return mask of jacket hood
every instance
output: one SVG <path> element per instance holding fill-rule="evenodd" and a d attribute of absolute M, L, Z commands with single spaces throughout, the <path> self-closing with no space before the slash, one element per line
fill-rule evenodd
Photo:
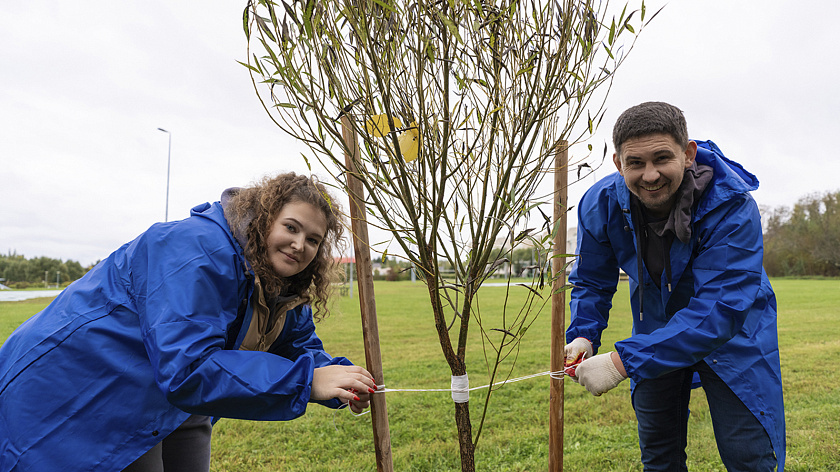
<path fill-rule="evenodd" d="M 190 215 L 208 219 L 224 230 L 227 237 L 238 249 L 240 256 L 244 258 L 244 247 L 236 240 L 224 215 L 224 211 L 220 202 L 210 203 L 209 202 L 197 205 L 190 210 Z"/>
<path fill-rule="evenodd" d="M 725 157 L 716 144 L 711 141 L 696 141 L 698 145 L 697 162 L 711 166 L 714 170 L 713 182 L 717 185 L 712 185 L 709 194 L 700 204 L 697 209 L 697 217 L 701 217 L 714 208 L 737 195 L 744 194 L 756 190 L 760 184 L 757 177 L 748 171 L 740 164 Z"/>

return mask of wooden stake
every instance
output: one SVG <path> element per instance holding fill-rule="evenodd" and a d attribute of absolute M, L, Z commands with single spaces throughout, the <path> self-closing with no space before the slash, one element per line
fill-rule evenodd
<path fill-rule="evenodd" d="M 550 372 L 559 372 L 563 370 L 565 362 L 564 346 L 565 342 L 565 306 L 566 302 L 565 291 L 560 290 L 566 283 L 565 265 L 567 260 L 561 255 L 566 254 L 567 223 L 568 145 L 567 141 L 561 141 L 556 148 L 554 179 L 554 215 L 555 229 L 552 271 L 555 276 L 552 296 L 551 351 Z M 549 472 L 563 472 L 564 401 L 564 388 L 563 379 L 550 378 L 550 391 Z"/>
<path fill-rule="evenodd" d="M 343 138 L 346 146 L 353 154 L 345 153 L 346 165 L 352 174 L 346 177 L 349 191 L 351 224 L 356 262 L 356 268 L 366 362 L 366 368 L 372 374 L 377 385 L 385 385 L 382 367 L 372 272 L 372 262 L 370 252 L 363 183 L 358 177 L 356 162 L 360 153 L 357 136 L 347 115 L 341 118 Z M 378 472 L 393 472 L 393 466 L 387 410 L 384 394 L 372 394 L 371 399 L 371 412 L 377 468 Z"/>

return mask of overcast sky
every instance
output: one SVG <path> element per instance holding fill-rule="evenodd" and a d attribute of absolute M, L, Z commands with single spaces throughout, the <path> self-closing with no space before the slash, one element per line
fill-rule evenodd
<path fill-rule="evenodd" d="M 226 0 L 168 2 L 144 0 L 62 2 L 31 0 L 0 5 L 0 251 L 93 263 L 165 217 L 168 137 L 156 128 L 169 129 L 172 138 L 169 198 L 169 220 L 185 218 L 194 204 L 217 200 L 223 188 L 246 185 L 264 175 L 286 170 L 307 171 L 299 153 L 305 150 L 276 128 L 259 105 L 246 70 L 236 62 L 246 57 L 241 15 L 246 2 Z M 840 190 L 840 160 L 833 157 L 838 131 L 840 57 L 834 46 L 840 3 L 828 1 L 682 0 L 671 1 L 641 36 L 612 88 L 603 125 L 592 145 L 602 150 L 616 116 L 627 107 L 649 100 L 667 101 L 684 109 L 692 138 L 714 140 L 725 154 L 758 176 L 762 187 L 753 194 L 761 206 L 789 206 L 809 193 Z M 595 178 L 571 189 L 573 202 Z M 648 12 L 653 12 L 666 2 L 648 1 Z M 615 169 L 608 162 L 597 174 L 598 178 Z"/>

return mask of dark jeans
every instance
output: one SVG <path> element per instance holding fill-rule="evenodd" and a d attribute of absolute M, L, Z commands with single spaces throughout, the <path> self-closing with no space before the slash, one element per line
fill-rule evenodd
<path fill-rule="evenodd" d="M 127 467 L 123 472 L 208 472 L 210 461 L 211 431 L 212 429 L 211 418 L 206 416 L 192 415 L 184 423 L 159 443 Z"/>
<path fill-rule="evenodd" d="M 708 402 L 718 449 L 722 460 L 728 471 L 761 472 L 775 470 L 777 463 L 768 434 L 756 418 L 742 402 L 705 362 L 701 361 L 693 366 L 670 373 L 656 379 L 641 381 L 635 387 L 632 399 L 637 418 L 642 461 L 646 472 L 662 471 L 687 472 L 686 455 L 687 431 L 691 385 L 694 372 L 699 374 Z"/>

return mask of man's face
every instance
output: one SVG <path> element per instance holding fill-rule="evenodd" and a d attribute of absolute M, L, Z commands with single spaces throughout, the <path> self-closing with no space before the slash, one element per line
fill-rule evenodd
<path fill-rule="evenodd" d="M 697 145 L 692 140 L 684 151 L 670 134 L 653 134 L 628 139 L 621 146 L 621 155 L 614 154 L 613 160 L 619 172 L 624 178 L 628 188 L 655 217 L 667 217 L 674 205 L 677 191 L 682 181 L 685 170 L 691 166 L 696 155 Z"/>

